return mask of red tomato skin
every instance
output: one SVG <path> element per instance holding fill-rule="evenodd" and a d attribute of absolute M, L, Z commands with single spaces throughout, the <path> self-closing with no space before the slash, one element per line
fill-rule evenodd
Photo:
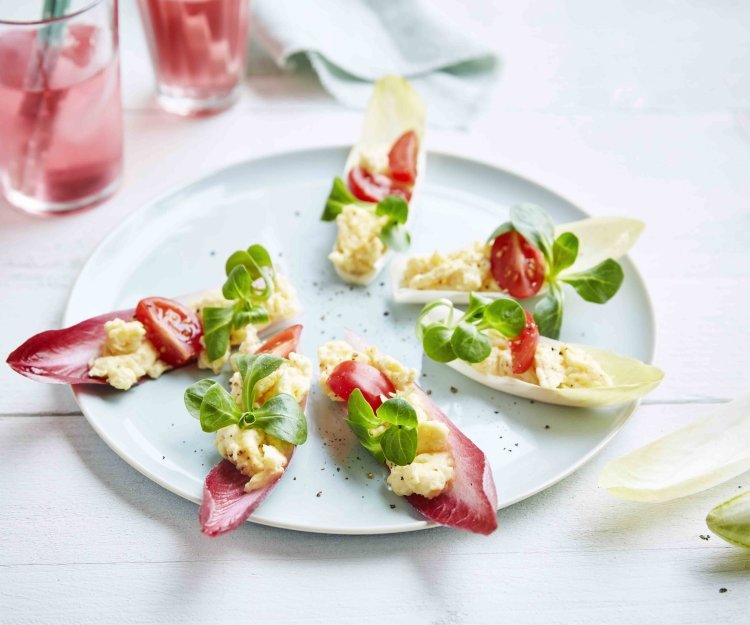
<path fill-rule="evenodd" d="M 519 336 L 509 341 L 509 345 L 512 359 L 512 370 L 513 374 L 520 374 L 525 372 L 530 369 L 534 362 L 536 349 L 538 344 L 539 334 L 538 328 L 531 314 L 525 310 L 526 318 L 526 325 Z"/>
<path fill-rule="evenodd" d="M 152 297 L 140 300 L 133 316 L 145 326 L 146 336 L 159 352 L 160 358 L 172 366 L 177 367 L 183 365 L 197 357 L 201 349 L 200 339 L 203 334 L 202 326 L 199 319 L 195 313 L 180 302 L 166 298 Z"/>
<path fill-rule="evenodd" d="M 394 143 L 388 155 L 390 172 L 391 178 L 396 181 L 412 185 L 415 183 L 417 172 L 417 161 L 419 146 L 419 141 L 415 132 L 411 130 L 401 135 Z"/>
<path fill-rule="evenodd" d="M 387 376 L 374 366 L 360 361 L 348 360 L 342 362 L 334 368 L 328 379 L 328 384 L 331 390 L 340 398 L 347 402 L 354 389 L 359 388 L 363 395 L 374 411 L 378 409 L 382 402 L 381 395 L 388 397 L 395 392 L 395 388 Z"/>
<path fill-rule="evenodd" d="M 514 298 L 521 299 L 527 299 L 538 293 L 544 283 L 545 263 L 543 254 L 516 231 L 512 230 L 496 237 L 493 243 L 490 254 L 491 272 L 497 284 Z"/>
<path fill-rule="evenodd" d="M 297 351 L 303 326 L 301 324 L 297 324 L 284 329 L 273 335 L 258 348 L 255 353 L 264 353 L 274 355 L 283 358 L 288 358 L 290 353 Z"/>
<path fill-rule="evenodd" d="M 355 166 L 349 171 L 348 178 L 348 183 L 349 189 L 357 199 L 368 202 L 378 202 L 391 195 L 395 195 L 404 199 L 408 202 L 411 197 L 411 190 L 407 187 L 395 182 L 388 177 L 382 174 L 373 174 L 359 166 Z"/>

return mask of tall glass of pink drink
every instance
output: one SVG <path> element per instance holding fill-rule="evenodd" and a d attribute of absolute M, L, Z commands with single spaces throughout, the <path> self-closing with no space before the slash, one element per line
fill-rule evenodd
<path fill-rule="evenodd" d="M 111 195 L 119 185 L 122 163 L 122 119 L 119 77 L 117 17 L 117 0 L 0 0 L 0 186 L 10 204 L 32 213 L 58 213 L 94 205 Z"/>
<path fill-rule="evenodd" d="M 237 99 L 240 81 L 244 73 L 248 38 L 249 0 L 138 0 L 140 10 L 156 74 L 158 99 L 162 107 L 169 112 L 189 116 L 214 114 L 231 106 Z"/>

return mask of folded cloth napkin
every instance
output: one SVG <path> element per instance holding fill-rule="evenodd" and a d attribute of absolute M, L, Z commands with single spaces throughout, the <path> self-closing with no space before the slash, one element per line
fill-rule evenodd
<path fill-rule="evenodd" d="M 373 81 L 386 74 L 398 74 L 407 77 L 428 104 L 430 122 L 438 126 L 465 127 L 480 108 L 494 80 L 498 63 L 496 54 L 492 50 L 459 31 L 423 0 L 254 0 L 255 26 L 261 42 L 279 66 L 294 69 L 302 58 L 308 61 L 329 93 L 346 105 L 363 109 L 371 94 Z"/>

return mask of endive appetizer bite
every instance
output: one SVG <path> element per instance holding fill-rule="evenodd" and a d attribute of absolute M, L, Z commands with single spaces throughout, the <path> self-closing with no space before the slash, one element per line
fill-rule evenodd
<path fill-rule="evenodd" d="M 312 368 L 310 360 L 297 352 L 302 326 L 296 325 L 279 332 L 263 344 L 248 349 L 243 343 L 239 352 L 232 357 L 232 365 L 237 369 L 231 379 L 231 394 L 214 379 L 204 379 L 186 389 L 184 399 L 187 410 L 199 421 L 204 432 L 216 432 L 215 444 L 222 459 L 209 473 L 205 480 L 199 519 L 203 533 L 212 537 L 226 533 L 238 527 L 254 512 L 283 476 L 297 445 L 304 444 L 307 438 L 307 425 L 304 409 L 310 387 Z"/>
<path fill-rule="evenodd" d="M 425 169 L 424 127 L 425 123 L 425 108 L 421 99 L 404 77 L 386 76 L 377 81 L 367 111 L 361 138 L 351 151 L 346 163 L 343 178 L 336 177 L 321 218 L 324 221 L 337 221 L 338 234 L 334 247 L 329 257 L 338 275 L 347 282 L 364 285 L 370 283 L 385 266 L 390 250 L 404 250 L 411 240 L 405 226 L 409 220 L 409 206 Z"/>
<path fill-rule="evenodd" d="M 503 298 L 494 300 L 471 293 L 469 306 L 465 312 L 455 309 L 453 303 L 447 300 L 439 300 L 426 305 L 417 321 L 417 333 L 426 355 L 433 360 L 444 363 L 466 376 L 488 387 L 513 395 L 552 404 L 581 407 L 600 407 L 632 401 L 654 390 L 663 378 L 663 372 L 636 359 L 588 346 L 566 343 L 541 336 L 533 317 L 514 300 Z"/>
<path fill-rule="evenodd" d="M 209 368 L 218 373 L 227 361 L 233 346 L 258 343 L 258 331 L 267 330 L 297 315 L 300 310 L 295 290 L 284 276 L 276 272 L 267 249 L 257 244 L 231 254 L 226 264 L 227 279 L 221 290 L 206 291 L 176 299 L 153 297 L 142 299 L 135 308 L 108 313 L 88 319 L 68 328 L 43 332 L 32 337 L 11 353 L 6 362 L 18 373 L 40 382 L 74 384 L 108 384 L 121 390 L 128 390 L 142 380 L 159 378 L 165 371 L 197 361 L 200 368 Z"/>
<path fill-rule="evenodd" d="M 497 497 L 490 466 L 483 452 L 459 430 L 415 382 L 417 373 L 354 336 L 345 341 L 333 341 L 323 344 L 318 350 L 321 388 L 334 401 L 347 402 L 348 417 L 347 422 L 359 441 L 377 460 L 386 464 L 389 469 L 388 484 L 395 494 L 402 496 L 426 518 L 440 524 L 487 535 L 497 528 Z"/>
<path fill-rule="evenodd" d="M 478 292 L 493 298 L 508 296 L 522 300 L 541 294 L 545 295 L 536 305 L 534 317 L 542 335 L 558 339 L 563 315 L 563 283 L 571 285 L 585 301 L 602 304 L 612 298 L 620 288 L 624 273 L 616 260 L 627 253 L 643 229 L 643 223 L 636 220 L 617 217 L 590 218 L 555 227 L 545 210 L 530 204 L 518 204 L 510 208 L 510 221 L 501 225 L 484 241 L 478 241 L 462 249 L 448 253 L 438 251 L 426 256 L 413 256 L 393 264 L 392 275 L 395 301 L 409 303 L 424 303 L 439 299 L 447 299 L 455 303 L 467 303 L 471 292 Z"/>

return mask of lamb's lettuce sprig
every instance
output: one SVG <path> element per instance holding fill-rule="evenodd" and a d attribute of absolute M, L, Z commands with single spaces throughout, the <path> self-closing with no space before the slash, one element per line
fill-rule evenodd
<path fill-rule="evenodd" d="M 408 219 L 409 205 L 403 198 L 391 195 L 376 204 L 374 211 L 377 216 L 386 216 L 388 220 L 381 230 L 379 237 L 385 245 L 397 251 L 402 251 L 408 248 L 410 244 L 410 236 L 405 226 Z M 323 221 L 334 221 L 347 205 L 356 205 L 364 207 L 371 207 L 372 203 L 359 200 L 350 192 L 345 183 L 340 177 L 336 177 L 328 197 L 321 219 Z"/>
<path fill-rule="evenodd" d="M 359 389 L 355 389 L 351 394 L 348 401 L 348 417 L 347 422 L 361 444 L 380 462 L 388 461 L 393 464 L 402 466 L 410 464 L 415 459 L 418 439 L 417 432 L 418 420 L 416 411 L 408 401 L 399 397 L 387 399 L 374 411 Z"/>
<path fill-rule="evenodd" d="M 533 315 L 541 335 L 555 339 L 559 338 L 563 318 L 564 294 L 562 283 L 570 284 L 585 301 L 601 304 L 606 303 L 618 292 L 624 277 L 622 266 L 610 257 L 586 271 L 565 274 L 565 270 L 572 266 L 578 257 L 579 245 L 578 237 L 570 232 L 564 232 L 555 238 L 554 226 L 548 214 L 541 208 L 532 204 L 522 203 L 510 208 L 510 221 L 497 228 L 490 237 L 490 242 L 500 235 L 511 230 L 515 230 L 543 254 L 545 261 L 545 281 L 549 289 L 535 307 Z"/>
<path fill-rule="evenodd" d="M 261 403 L 257 402 L 255 395 L 258 382 L 272 374 L 284 363 L 285 359 L 268 354 L 250 355 L 241 354 L 235 356 L 235 363 L 243 379 L 241 402 L 239 407 L 231 394 L 213 379 L 203 379 L 190 386 L 184 393 L 184 402 L 189 414 L 200 420 L 201 428 L 206 432 L 214 432 L 224 427 L 234 424 L 243 429 L 252 428 L 262 430 L 279 439 L 295 445 L 302 445 L 307 440 L 307 423 L 304 413 L 293 396 L 285 393 L 278 394 Z"/>
<path fill-rule="evenodd" d="M 222 295 L 233 303 L 225 307 L 207 307 L 203 309 L 203 319 L 204 341 L 209 360 L 213 361 L 222 358 L 228 350 L 232 330 L 240 329 L 250 324 L 263 324 L 269 322 L 269 313 L 263 304 L 272 296 L 275 286 L 275 271 L 268 251 L 262 245 L 254 244 L 247 249 L 234 252 L 227 261 L 225 268 L 227 278 L 222 288 Z"/>
<path fill-rule="evenodd" d="M 427 304 L 419 315 L 417 323 L 417 336 L 422 342 L 424 353 L 434 361 L 444 363 L 459 359 L 469 363 L 483 362 L 490 354 L 492 347 L 490 339 L 484 331 L 492 329 L 509 339 L 517 338 L 527 324 L 524 310 L 518 302 L 509 298 L 488 299 L 471 292 L 468 309 L 456 320 L 456 313 L 453 303 L 446 299 L 437 300 Z M 443 306 L 448 309 L 443 319 L 435 322 L 433 311 Z"/>

